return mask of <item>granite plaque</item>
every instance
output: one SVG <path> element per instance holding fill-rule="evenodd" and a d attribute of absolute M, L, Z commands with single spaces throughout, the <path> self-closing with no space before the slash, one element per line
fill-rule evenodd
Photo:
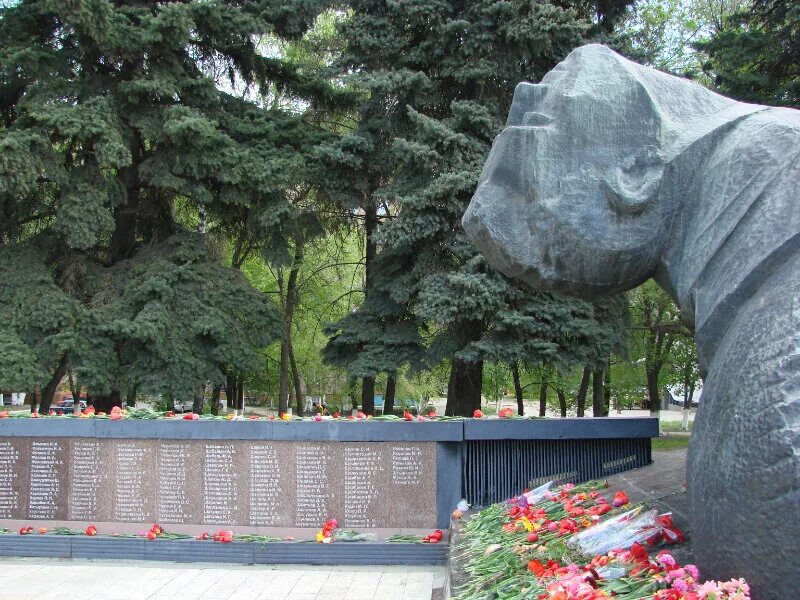
<path fill-rule="evenodd" d="M 319 528 L 325 520 L 335 517 L 343 528 L 358 529 L 381 527 L 404 528 L 431 528 L 436 522 L 436 444 L 432 442 L 345 442 L 146 439 L 60 438 L 23 439 L 15 438 L 0 441 L 0 519 L 100 522 L 182 524 L 197 525 L 205 529 L 216 526 Z"/>
<path fill-rule="evenodd" d="M 29 485 L 27 519 L 49 519 L 61 520 L 67 518 L 67 478 L 69 450 L 68 440 L 52 439 L 34 440 L 30 442 L 28 458 Z"/>

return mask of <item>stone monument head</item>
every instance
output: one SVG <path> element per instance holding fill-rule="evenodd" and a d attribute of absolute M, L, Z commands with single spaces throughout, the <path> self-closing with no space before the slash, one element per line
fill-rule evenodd
<path fill-rule="evenodd" d="M 600 45 L 587 45 L 572 52 L 537 84 L 521 83 L 517 86 L 505 129 L 496 139 L 472 201 L 464 217 L 462 225 L 481 251 L 505 274 L 522 279 L 536 287 L 583 295 L 611 294 L 634 287 L 653 275 L 665 244 L 671 208 L 658 200 L 667 163 L 687 141 L 682 134 L 690 124 L 737 103 L 689 82 L 641 66 Z"/>

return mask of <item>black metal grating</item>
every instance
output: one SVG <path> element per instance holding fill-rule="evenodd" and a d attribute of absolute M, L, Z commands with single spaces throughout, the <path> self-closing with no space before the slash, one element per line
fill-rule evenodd
<path fill-rule="evenodd" d="M 604 478 L 617 473 L 651 464 L 651 440 L 647 438 L 618 439 L 519 440 L 479 440 L 465 441 L 465 449 L 462 479 L 465 497 L 472 506 L 484 506 L 498 502 L 552 480 L 558 483 L 584 481 Z"/>

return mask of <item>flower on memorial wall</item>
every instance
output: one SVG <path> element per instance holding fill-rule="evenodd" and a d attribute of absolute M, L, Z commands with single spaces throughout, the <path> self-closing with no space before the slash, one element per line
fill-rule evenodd
<path fill-rule="evenodd" d="M 175 417 L 175 413 L 172 411 L 167 411 L 164 416 L 166 417 L 164 418 L 171 418 Z"/>
<path fill-rule="evenodd" d="M 120 420 L 123 418 L 124 414 L 122 410 L 119 406 L 115 406 L 111 409 L 110 414 L 110 419 L 113 420 Z"/>
<path fill-rule="evenodd" d="M 212 539 L 217 542 L 224 543 L 231 543 L 233 540 L 233 532 L 231 531 L 219 530 L 218 532 L 212 535 Z"/>
<path fill-rule="evenodd" d="M 9 412 L 7 411 L 0 411 L 0 418 L 8 418 L 9 416 Z"/>
<path fill-rule="evenodd" d="M 91 524 L 86 528 L 85 533 L 88 536 L 95 536 L 97 533 L 97 527 Z"/>
<path fill-rule="evenodd" d="M 512 408 L 511 410 L 510 406 L 505 408 L 501 409 L 498 413 L 499 418 L 503 419 L 512 417 L 514 413 Z"/>
<path fill-rule="evenodd" d="M 29 526 L 25 526 L 21 528 L 20 527 L 19 534 L 22 535 L 27 535 L 32 533 L 33 531 L 33 527 Z"/>
<path fill-rule="evenodd" d="M 338 525 L 338 521 L 335 519 L 328 519 L 323 525 L 322 529 L 316 534 L 315 539 L 318 543 L 331 543 L 333 540 L 333 532 L 337 529 Z"/>
<path fill-rule="evenodd" d="M 423 543 L 437 543 L 442 540 L 443 534 L 442 530 L 437 529 L 427 536 L 423 537 L 422 540 Z"/>
<path fill-rule="evenodd" d="M 30 417 L 33 418 L 37 418 L 39 417 L 39 413 L 37 411 L 33 411 L 30 413 Z"/>
<path fill-rule="evenodd" d="M 483 418 L 484 414 L 483 413 L 480 409 L 476 409 L 473 413 L 473 418 Z"/>
<path fill-rule="evenodd" d="M 41 534 L 46 534 L 48 531 L 49 530 L 45 527 L 41 527 L 38 529 L 38 533 Z"/>

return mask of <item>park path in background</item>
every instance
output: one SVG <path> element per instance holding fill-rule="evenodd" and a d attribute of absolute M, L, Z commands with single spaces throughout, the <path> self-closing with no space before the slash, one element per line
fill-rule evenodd
<path fill-rule="evenodd" d="M 0 600 L 301 600 L 431 600 L 432 588 L 442 586 L 444 570 L 431 567 L 316 567 L 303 565 L 278 567 L 164 563 L 141 561 L 87 561 L 21 558 L 4 560 L 0 565 Z"/>

